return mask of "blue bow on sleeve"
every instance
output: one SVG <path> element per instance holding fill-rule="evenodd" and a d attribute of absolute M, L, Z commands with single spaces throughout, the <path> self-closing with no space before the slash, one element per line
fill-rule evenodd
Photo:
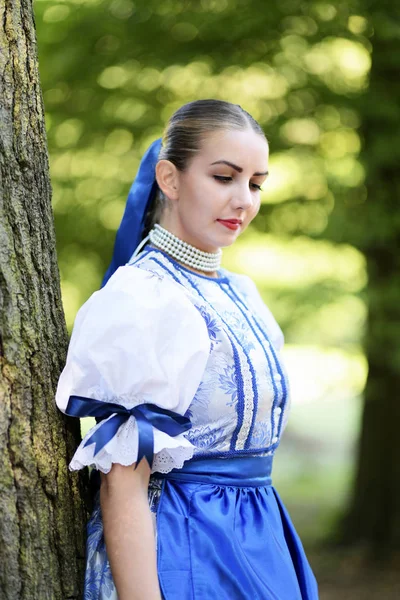
<path fill-rule="evenodd" d="M 89 416 L 104 419 L 113 416 L 106 421 L 89 437 L 84 446 L 95 443 L 95 455 L 113 438 L 122 423 L 132 416 L 136 418 L 138 430 L 138 453 L 135 470 L 144 456 L 152 469 L 154 450 L 154 442 L 153 427 L 173 437 L 185 432 L 192 427 L 189 419 L 179 414 L 150 403 L 141 404 L 129 409 L 116 403 L 106 402 L 80 396 L 70 395 L 65 412 L 68 416 L 85 417 Z"/>

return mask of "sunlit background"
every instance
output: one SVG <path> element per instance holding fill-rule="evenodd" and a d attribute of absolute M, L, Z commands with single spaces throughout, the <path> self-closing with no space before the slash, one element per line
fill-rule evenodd
<path fill-rule="evenodd" d="M 365 292 L 367 281 L 365 258 L 359 250 L 358 216 L 366 199 L 365 170 L 358 157 L 362 146 L 359 109 L 367 86 L 371 62 L 371 28 L 358 2 L 303 2 L 293 0 L 271 3 L 242 0 L 150 1 L 112 0 L 35 0 L 42 85 L 44 93 L 62 293 L 67 323 L 71 330 L 78 307 L 98 288 L 111 255 L 113 242 L 125 205 L 125 199 L 144 150 L 159 135 L 172 112 L 187 101 L 212 97 L 239 103 L 262 124 L 271 145 L 270 177 L 263 187 L 261 213 L 236 245 L 224 251 L 224 267 L 251 275 L 286 335 L 285 355 L 292 386 L 292 416 L 275 460 L 274 481 L 289 508 L 306 546 L 312 548 L 328 535 L 348 496 L 360 421 L 361 400 L 368 370 L 362 346 L 366 320 Z"/>

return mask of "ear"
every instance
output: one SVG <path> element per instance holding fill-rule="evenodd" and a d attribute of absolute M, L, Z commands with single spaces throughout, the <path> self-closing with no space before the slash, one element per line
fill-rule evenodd
<path fill-rule="evenodd" d="M 178 170 L 174 164 L 170 161 L 163 159 L 156 164 L 156 177 L 157 183 L 159 187 L 166 197 L 172 200 L 178 200 L 179 180 L 179 174 Z"/>

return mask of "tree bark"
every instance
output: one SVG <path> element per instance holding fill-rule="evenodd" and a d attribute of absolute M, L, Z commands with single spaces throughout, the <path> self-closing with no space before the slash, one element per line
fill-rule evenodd
<path fill-rule="evenodd" d="M 64 420 L 55 408 L 54 395 L 59 374 L 64 362 L 68 340 L 62 306 L 56 255 L 43 102 L 40 88 L 33 11 L 29 0 L 6 0 L 0 4 L 0 595 L 3 600 L 34 600 L 80 598 L 83 565 L 86 510 L 81 500 L 82 480 L 68 471 L 67 465 L 80 436 L 78 420 Z"/>
<path fill-rule="evenodd" d="M 344 521 L 345 540 L 350 543 L 362 541 L 374 557 L 383 557 L 400 550 L 400 404 L 398 395 L 400 387 L 400 352 L 399 348 L 400 330 L 400 214 L 399 210 L 400 182 L 399 170 L 400 150 L 400 9 L 388 0 L 366 2 L 374 31 L 373 41 L 373 58 L 369 90 L 361 108 L 363 120 L 364 159 L 368 176 L 367 185 L 368 193 L 365 217 L 362 222 L 363 251 L 367 259 L 368 279 L 368 318 L 365 344 L 369 370 L 365 393 L 358 461 L 351 504 Z"/>

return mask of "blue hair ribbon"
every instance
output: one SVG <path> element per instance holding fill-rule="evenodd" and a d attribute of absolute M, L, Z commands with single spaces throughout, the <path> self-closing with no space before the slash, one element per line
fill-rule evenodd
<path fill-rule="evenodd" d="M 185 432 L 191 428 L 190 420 L 186 417 L 150 403 L 143 403 L 129 409 L 116 403 L 100 401 L 96 399 L 79 396 L 71 395 L 65 411 L 67 415 L 75 417 L 95 417 L 103 420 L 111 416 L 111 418 L 106 421 L 89 437 L 84 446 L 95 443 L 94 457 L 114 437 L 120 426 L 131 416 L 135 416 L 138 429 L 138 453 L 135 469 L 144 457 L 152 469 L 154 450 L 154 440 L 153 427 L 173 437 Z"/>
<path fill-rule="evenodd" d="M 137 174 L 129 192 L 125 209 L 116 237 L 112 259 L 104 277 L 102 283 L 102 287 L 106 284 L 108 280 L 119 267 L 126 264 L 130 259 L 134 251 L 142 240 L 146 215 L 152 204 L 156 192 L 158 188 L 155 176 L 155 167 L 157 163 L 162 141 L 160 138 L 153 142 L 144 155 L 140 164 Z"/>

